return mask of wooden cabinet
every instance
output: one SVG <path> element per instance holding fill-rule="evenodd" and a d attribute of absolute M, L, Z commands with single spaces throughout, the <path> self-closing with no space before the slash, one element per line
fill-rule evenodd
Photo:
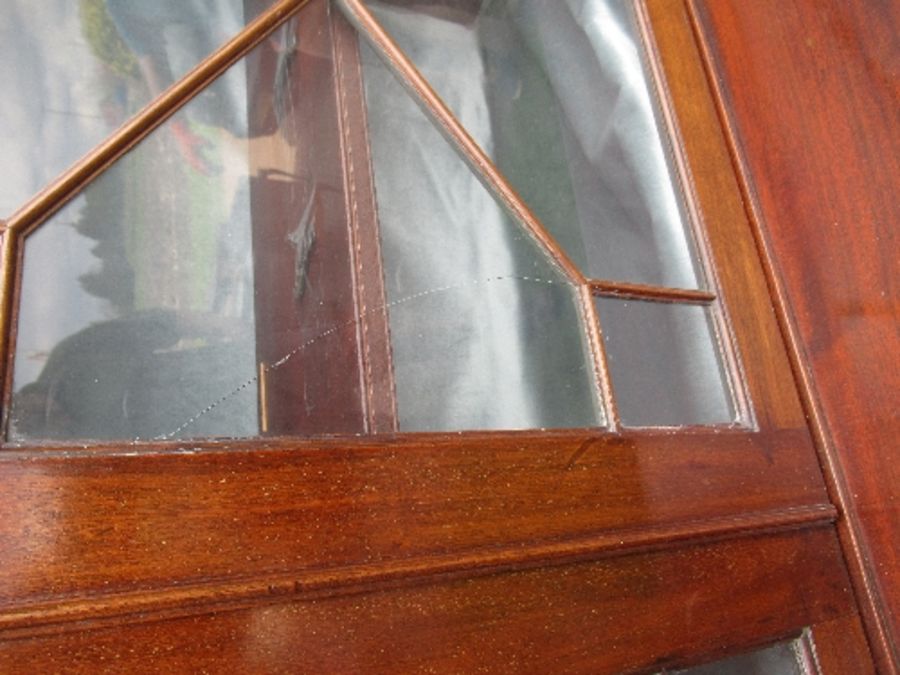
<path fill-rule="evenodd" d="M 303 100 L 294 133 L 323 160 L 313 167 L 338 185 L 335 195 L 316 198 L 320 217 L 342 224 L 335 239 L 318 239 L 319 253 L 345 249 L 356 264 L 343 275 L 332 266 L 311 262 L 311 282 L 347 287 L 344 314 L 355 328 L 335 341 L 346 360 L 312 350 L 269 391 L 288 390 L 320 361 L 330 368 L 316 399 L 326 418 L 292 418 L 297 401 L 282 396 L 263 414 L 274 433 L 244 440 L 7 444 L 0 456 L 0 664 L 4 671 L 49 670 L 297 672 L 644 672 L 707 661 L 806 633 L 822 673 L 891 671 L 896 658 L 890 611 L 892 566 L 879 573 L 876 561 L 890 558 L 897 513 L 891 511 L 889 424 L 867 425 L 869 410 L 890 416 L 890 374 L 874 374 L 884 398 L 845 406 L 853 415 L 836 417 L 844 394 L 815 338 L 824 330 L 854 383 L 872 385 L 871 363 L 885 359 L 882 287 L 890 291 L 888 250 L 852 237 L 845 277 L 864 276 L 862 259 L 883 262 L 860 306 L 861 327 L 843 342 L 840 303 L 846 277 L 814 286 L 828 300 L 814 313 L 803 279 L 834 266 L 846 237 L 816 231 L 822 219 L 854 214 L 858 201 L 802 209 L 844 181 L 867 204 L 889 201 L 888 180 L 861 148 L 848 148 L 812 122 L 828 117 L 871 125 L 888 169 L 894 164 L 890 80 L 856 43 L 827 40 L 890 17 L 892 9 L 829 9 L 820 16 L 809 2 L 751 3 L 651 0 L 637 3 L 682 186 L 715 283 L 725 341 L 724 357 L 736 378 L 737 425 L 621 429 L 613 412 L 605 429 L 398 434 L 396 404 L 384 374 L 391 371 L 388 317 L 359 310 L 383 301 L 376 224 L 361 85 L 355 66 L 355 30 L 323 2 L 279 1 L 236 39 L 7 220 L 3 234 L 5 341 L 7 352 L 15 333 L 22 245 L 27 235 L 201 87 L 296 10 L 312 18 L 296 34 L 327 55 L 300 70 L 327 105 Z M 820 117 L 798 114 L 789 97 L 811 89 L 817 60 L 797 57 L 798 43 L 837 72 Z M 298 199 L 288 221 L 266 207 L 268 194 L 287 187 L 260 178 L 254 185 L 254 215 L 288 238 L 307 201 Z M 535 218 L 489 165 L 481 176 L 528 220 Z M 842 72 L 873 104 L 838 101 Z M 882 506 L 869 512 L 854 495 L 858 471 Z M 281 317 L 288 301 L 274 293 L 257 307 L 257 317 Z M 285 353 L 284 334 L 261 347 L 263 367 Z M 859 457 L 841 451 L 843 434 L 871 441 Z M 351 420 L 342 435 L 325 436 L 338 412 Z M 425 90 L 417 92 L 438 118 L 448 112 Z M 260 269 L 262 277 L 296 265 L 291 258 Z M 613 294 L 648 294 L 636 286 L 598 289 Z M 602 397 L 614 398 L 600 358 Z M 889 36 L 874 42 L 877 55 L 888 55 Z M 303 314 L 316 313 L 315 296 L 309 294 Z M 334 378 L 352 383 L 335 397 Z M 333 141 L 340 151 L 332 156 L 320 148 Z M 298 429 L 314 438 L 284 438 Z M 849 359 L 858 347 L 869 360 Z M 272 55 L 264 73 L 280 68 Z M 262 106 L 254 123 L 268 124 Z M 800 128 L 807 146 L 793 141 Z"/>

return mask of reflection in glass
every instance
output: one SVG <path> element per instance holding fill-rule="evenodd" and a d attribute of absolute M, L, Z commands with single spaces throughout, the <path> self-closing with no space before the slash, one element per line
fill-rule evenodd
<path fill-rule="evenodd" d="M 123 157 L 26 238 L 8 434 L 10 441 L 229 437 L 367 432 L 364 389 L 396 389 L 403 430 L 439 430 L 594 426 L 601 420 L 577 292 L 517 224 L 511 221 L 379 61 L 367 51 L 364 64 L 393 353 L 393 382 L 374 382 L 365 371 L 365 314 L 382 308 L 359 308 L 344 176 L 327 2 L 307 4 L 298 16 Z M 488 128 L 467 117 L 472 129 Z M 189 136 L 191 153 L 181 144 Z"/>
<path fill-rule="evenodd" d="M 797 655 L 795 643 L 779 643 L 768 648 L 718 661 L 713 663 L 682 670 L 670 672 L 679 675 L 807 675 L 807 670 Z"/>
<path fill-rule="evenodd" d="M 0 108 L 0 147 L 5 148 L 0 166 L 0 217 L 9 215 L 149 101 L 211 53 L 270 4 L 269 0 L 40 0 L 5 0 L 0 28 L 0 88 L 15 100 Z M 231 74 L 232 86 L 208 92 L 210 97 L 231 96 L 209 107 L 219 107 L 239 116 L 243 77 L 236 68 Z M 191 152 L 191 136 L 178 141 L 186 154 Z M 231 121 L 233 131 L 241 124 L 240 116 Z"/>
<path fill-rule="evenodd" d="M 501 429 L 594 426 L 601 422 L 594 394 L 596 388 L 575 290 L 520 226 L 505 213 L 370 48 L 363 46 L 363 65 L 388 298 L 397 396 L 401 430 Z M 427 78 L 461 109 L 460 121 L 485 147 L 491 145 L 491 126 L 486 93 L 482 85 L 476 37 L 464 27 L 428 35 L 427 41 L 434 47 L 419 64 Z M 451 63 L 466 79 L 452 76 L 446 67 Z"/>
<path fill-rule="evenodd" d="M 676 192 L 643 62 L 643 46 L 630 3 L 619 0 L 488 0 L 484 2 L 435 3 L 430 0 L 371 0 L 368 4 L 387 29 L 460 119 L 480 114 L 479 123 L 489 130 L 484 148 L 537 215 L 588 277 L 694 289 L 700 282 L 681 197 Z M 474 92 L 471 97 L 458 94 L 467 86 Z"/>
<path fill-rule="evenodd" d="M 731 423 L 736 417 L 722 367 L 708 309 L 700 306 L 598 298 L 597 305 L 603 330 L 613 387 L 623 424 L 630 426 L 680 426 L 698 424 Z"/>
<path fill-rule="evenodd" d="M 362 432 L 347 234 L 336 128 L 320 123 L 311 134 L 316 111 L 333 121 L 337 113 L 313 101 L 335 99 L 307 84 L 329 82 L 327 31 L 321 31 L 326 5 L 317 3 L 289 23 L 132 150 L 26 239 L 9 437 L 14 441 L 49 439 L 136 439 L 258 435 L 265 425 L 274 433 Z M 259 405 L 257 372 L 276 390 L 286 389 L 290 421 L 284 422 L 277 404 L 271 421 Z M 191 153 L 185 155 L 182 134 L 191 137 Z M 323 365 L 308 369 L 310 358 Z"/>

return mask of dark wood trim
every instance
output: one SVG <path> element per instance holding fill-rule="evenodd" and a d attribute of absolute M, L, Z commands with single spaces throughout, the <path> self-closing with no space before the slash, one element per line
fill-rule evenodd
<path fill-rule="evenodd" d="M 256 152 L 282 152 L 291 159 L 290 176 L 251 175 L 250 194 L 256 298 L 254 302 L 257 356 L 267 367 L 268 435 L 311 436 L 330 433 L 359 434 L 368 432 L 366 363 L 369 333 L 358 308 L 358 280 L 353 257 L 352 214 L 345 189 L 346 159 L 342 153 L 342 125 L 334 49 L 327 1 L 308 3 L 288 28 L 295 32 L 296 51 L 291 55 L 290 118 L 278 119 L 271 87 L 282 59 L 271 49 L 256 50 L 248 56 L 248 67 L 252 73 L 249 138 L 277 139 L 277 150 L 263 149 Z M 311 232 L 306 254 L 287 244 L 302 221 Z M 298 263 L 305 281 L 297 286 Z M 253 167 L 255 146 L 250 142 L 250 162 Z"/>
<path fill-rule="evenodd" d="M 596 386 L 598 390 L 598 401 L 605 416 L 605 426 L 612 432 L 617 431 L 621 426 L 621 420 L 613 389 L 605 344 L 602 333 L 602 326 L 597 308 L 590 287 L 582 284 L 578 289 L 580 307 L 587 334 L 588 345 L 592 355 L 592 361 Z"/>
<path fill-rule="evenodd" d="M 2 250 L 0 254 L 0 302 L 0 355 L 0 377 L 2 408 L 0 412 L 0 451 L 7 436 L 10 421 L 9 414 L 13 390 L 14 363 L 21 297 L 17 291 L 21 284 L 23 265 L 24 249 L 14 232 L 8 230 L 2 234 Z"/>
<path fill-rule="evenodd" d="M 456 578 L 515 571 L 666 550 L 733 539 L 830 526 L 837 515 L 831 505 L 814 505 L 807 507 L 741 514 L 732 517 L 682 522 L 664 526 L 614 531 L 598 535 L 546 543 L 536 542 L 513 546 L 487 547 L 479 550 L 328 569 L 300 569 L 290 574 L 266 575 L 246 579 L 218 580 L 172 588 L 168 586 L 128 593 L 96 594 L 89 599 L 73 598 L 0 610 L 0 637 L 42 631 L 45 626 L 137 614 L 152 614 L 182 607 L 193 613 L 210 610 L 214 606 L 261 601 L 287 597 L 305 598 L 372 590 L 386 586 L 417 584 L 431 577 Z"/>
<path fill-rule="evenodd" d="M 339 12 L 331 11 L 330 18 L 333 40 L 333 56 L 337 81 L 336 91 L 339 111 L 346 197 L 351 229 L 355 295 L 362 351 L 367 424 L 370 433 L 388 433 L 398 431 L 399 421 L 393 372 L 388 305 L 384 283 L 381 243 L 367 128 L 365 97 L 361 68 L 357 33 Z"/>
<path fill-rule="evenodd" d="M 662 118 L 660 122 L 661 141 L 674 165 L 673 185 L 680 195 L 687 212 L 685 226 L 691 247 L 696 252 L 700 268 L 701 282 L 713 289 L 718 288 L 716 267 L 696 185 L 685 150 L 686 146 L 679 123 L 671 89 L 668 83 L 658 44 L 654 35 L 652 19 L 647 4 L 648 0 L 631 0 L 634 10 L 644 50 L 649 89 Z"/>
<path fill-rule="evenodd" d="M 810 670 L 810 675 L 875 675 L 876 671 L 863 625 L 858 613 L 817 623 L 806 630 L 800 640 L 806 658 L 812 660 L 815 668 Z"/>
<path fill-rule="evenodd" d="M 793 381 L 783 376 L 791 367 L 771 308 L 771 302 L 724 134 L 707 80 L 707 75 L 683 0 L 657 0 L 642 4 L 652 29 L 653 60 L 659 61 L 669 93 L 664 102 L 677 122 L 678 157 L 683 157 L 688 194 L 695 194 L 705 237 L 716 262 L 715 290 L 718 301 L 712 305 L 717 337 L 721 345 L 740 423 L 749 428 L 776 428 L 806 423 Z"/>
<path fill-rule="evenodd" d="M 842 582 L 839 547 L 826 527 L 630 555 L 464 578 L 448 576 L 423 583 L 354 589 L 325 596 L 274 596 L 258 602 L 216 607 L 178 607 L 168 614 L 137 614 L 72 624 L 73 631 L 5 633 L 0 644 L 0 671 L 17 672 L 41 662 L 51 671 L 71 669 L 76 664 L 95 669 L 99 659 L 131 673 L 148 664 L 165 672 L 237 670 L 257 673 L 298 662 L 312 672 L 413 672 L 426 668 L 439 672 L 474 672 L 503 668 L 541 672 L 565 671 L 591 673 L 652 672 L 723 657 L 798 634 L 804 626 L 837 621 L 853 614 L 852 599 Z"/>
<path fill-rule="evenodd" d="M 710 289 L 721 289 L 720 275 L 714 257 L 708 222 L 704 220 L 697 184 L 686 153 L 686 145 L 678 119 L 671 89 L 668 84 L 660 50 L 654 35 L 652 18 L 646 0 L 633 0 L 650 71 L 651 79 L 655 86 L 651 88 L 661 110 L 666 133 L 661 134 L 674 161 L 677 177 L 675 183 L 681 194 L 687 211 L 687 226 L 697 253 L 703 277 Z M 738 421 L 748 427 L 756 427 L 756 420 L 743 363 L 740 357 L 733 325 L 723 298 L 715 294 L 719 302 L 711 303 L 710 313 L 732 400 L 735 406 Z"/>
<path fill-rule="evenodd" d="M 299 573 L 426 560 L 523 550 L 534 558 L 563 554 L 573 540 L 592 550 L 602 542 L 613 551 L 623 540 L 646 546 L 650 541 L 699 533 L 711 536 L 710 528 L 745 531 L 758 527 L 827 523 L 833 515 L 822 488 L 815 489 L 818 467 L 801 449 L 806 442 L 803 430 L 767 435 L 727 429 L 714 434 L 702 433 L 643 432 L 586 436 L 582 434 L 478 435 L 467 438 L 446 434 L 385 444 L 374 438 L 313 443 L 243 443 L 202 451 L 191 445 L 154 454 L 123 445 L 116 453 L 6 451 L 0 459 L 0 538 L 4 543 L 4 564 L 0 569 L 0 606 L 13 607 L 170 587 L 193 587 L 218 581 L 293 577 Z"/>
<path fill-rule="evenodd" d="M 782 339 L 786 346 L 792 375 L 811 431 L 814 444 L 821 463 L 830 498 L 843 516 L 838 520 L 837 529 L 872 649 L 884 672 L 900 672 L 900 659 L 891 640 L 882 598 L 877 589 L 868 551 L 863 543 L 857 517 L 853 513 L 854 507 L 838 453 L 831 439 L 811 375 L 803 357 L 803 343 L 794 319 L 785 285 L 778 271 L 763 220 L 762 213 L 743 151 L 739 143 L 730 107 L 720 79 L 716 60 L 698 0 L 685 0 L 693 29 L 703 57 L 709 87 L 714 96 L 721 125 L 726 131 L 729 150 L 765 276 Z"/>
<path fill-rule="evenodd" d="M 710 291 L 662 287 L 633 283 L 590 279 L 588 283 L 594 295 L 598 296 L 659 302 L 682 303 L 708 305 L 716 301 L 716 294 Z"/>
<path fill-rule="evenodd" d="M 795 641 L 794 648 L 798 663 L 800 664 L 803 675 L 826 675 L 820 668 L 816 654 L 815 645 L 810 629 L 806 629 Z"/>
<path fill-rule="evenodd" d="M 301 437 L 273 435 L 265 438 L 223 439 L 218 438 L 137 440 L 70 441 L 55 439 L 36 443 L 3 445 L 0 459 L 37 460 L 45 458 L 110 458 L 140 455 L 148 459 L 189 452 L 193 455 L 251 454 L 255 452 L 325 452 L 367 450 L 403 451 L 424 447 L 450 449 L 478 445 L 504 447 L 551 447 L 554 443 L 563 446 L 586 443 L 594 449 L 608 445 L 625 445 L 648 446 L 656 440 L 664 440 L 667 445 L 678 442 L 675 431 L 685 447 L 710 447 L 729 449 L 754 446 L 765 438 L 778 439 L 792 438 L 798 448 L 803 445 L 807 436 L 806 429 L 751 430 L 738 425 L 693 425 L 673 427 L 629 427 L 615 431 L 605 427 L 566 429 L 476 430 L 452 432 L 408 432 L 382 433 L 377 437 L 339 434 Z"/>
<path fill-rule="evenodd" d="M 17 260 L 19 253 L 15 234 L 7 230 L 0 234 L 0 387 L 0 403 L 2 410 L 0 417 L 0 446 L 6 437 L 7 421 L 12 385 L 12 352 L 15 344 L 14 327 L 16 325 L 15 308 L 17 304 L 15 294 L 18 267 Z"/>

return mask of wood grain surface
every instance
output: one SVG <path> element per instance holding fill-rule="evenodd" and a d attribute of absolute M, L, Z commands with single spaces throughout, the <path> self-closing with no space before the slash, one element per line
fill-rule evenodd
<path fill-rule="evenodd" d="M 826 528 L 788 535 L 737 540 L 611 560 L 432 582 L 265 604 L 160 620 L 134 617 L 131 622 L 70 627 L 63 633 L 0 641 L 0 671 L 25 674 L 37 662 L 45 672 L 195 672 L 410 673 L 414 672 L 589 673 L 657 672 L 661 667 L 712 659 L 799 633 L 802 626 L 852 616 L 853 601 L 841 572 L 840 552 L 833 533 Z"/>
<path fill-rule="evenodd" d="M 663 530 L 659 540 L 684 538 L 696 526 L 701 536 L 712 521 L 725 530 L 746 531 L 748 517 L 758 528 L 796 526 L 795 517 L 826 523 L 833 516 L 816 466 L 796 450 L 806 436 L 795 432 L 772 435 L 734 432 L 718 434 L 635 433 L 631 437 L 552 434 L 437 436 L 394 441 L 389 447 L 366 441 L 286 442 L 265 451 L 252 441 L 229 450 L 189 450 L 134 454 L 125 447 L 107 454 L 50 451 L 18 461 L 14 450 L 0 456 L 0 483 L 8 487 L 0 498 L 0 536 L 5 561 L 0 571 L 0 607 L 14 613 L 27 606 L 59 603 L 88 595 L 157 590 L 319 570 L 441 556 L 451 558 L 485 550 L 522 549 L 541 544 L 598 538 L 605 549 L 651 527 Z"/>
<path fill-rule="evenodd" d="M 798 345 L 811 378 L 814 411 L 823 437 L 824 462 L 830 469 L 833 496 L 847 515 L 844 537 L 850 558 L 856 560 L 858 587 L 871 606 L 870 633 L 880 645 L 883 669 L 898 668 L 897 646 L 900 635 L 900 477 L 898 402 L 900 363 L 898 268 L 900 205 L 900 5 L 891 1 L 819 2 L 811 0 L 756 0 L 752 2 L 697 1 L 696 5 L 726 98 L 728 112 L 737 134 L 757 214 L 794 318 Z"/>

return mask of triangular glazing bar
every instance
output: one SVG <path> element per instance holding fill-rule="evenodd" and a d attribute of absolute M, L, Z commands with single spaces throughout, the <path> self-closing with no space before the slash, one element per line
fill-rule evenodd
<path fill-rule="evenodd" d="M 537 241 L 550 260 L 560 267 L 572 283 L 579 285 L 585 283 L 585 277 L 554 238 L 536 217 L 482 149 L 411 61 L 361 0 L 335 0 L 337 4 L 348 19 L 391 69 L 425 113 L 456 150 L 484 185 L 514 216 L 514 220 L 522 225 L 529 235 Z"/>
<path fill-rule="evenodd" d="M 20 207 L 11 215 L 6 224 L 8 230 L 18 235 L 25 235 L 69 199 L 73 197 L 111 163 L 160 125 L 198 93 L 198 88 L 207 86 L 295 13 L 308 4 L 309 0 L 279 0 L 262 12 L 240 32 L 193 67 L 180 79 L 169 86 L 102 142 Z"/>

